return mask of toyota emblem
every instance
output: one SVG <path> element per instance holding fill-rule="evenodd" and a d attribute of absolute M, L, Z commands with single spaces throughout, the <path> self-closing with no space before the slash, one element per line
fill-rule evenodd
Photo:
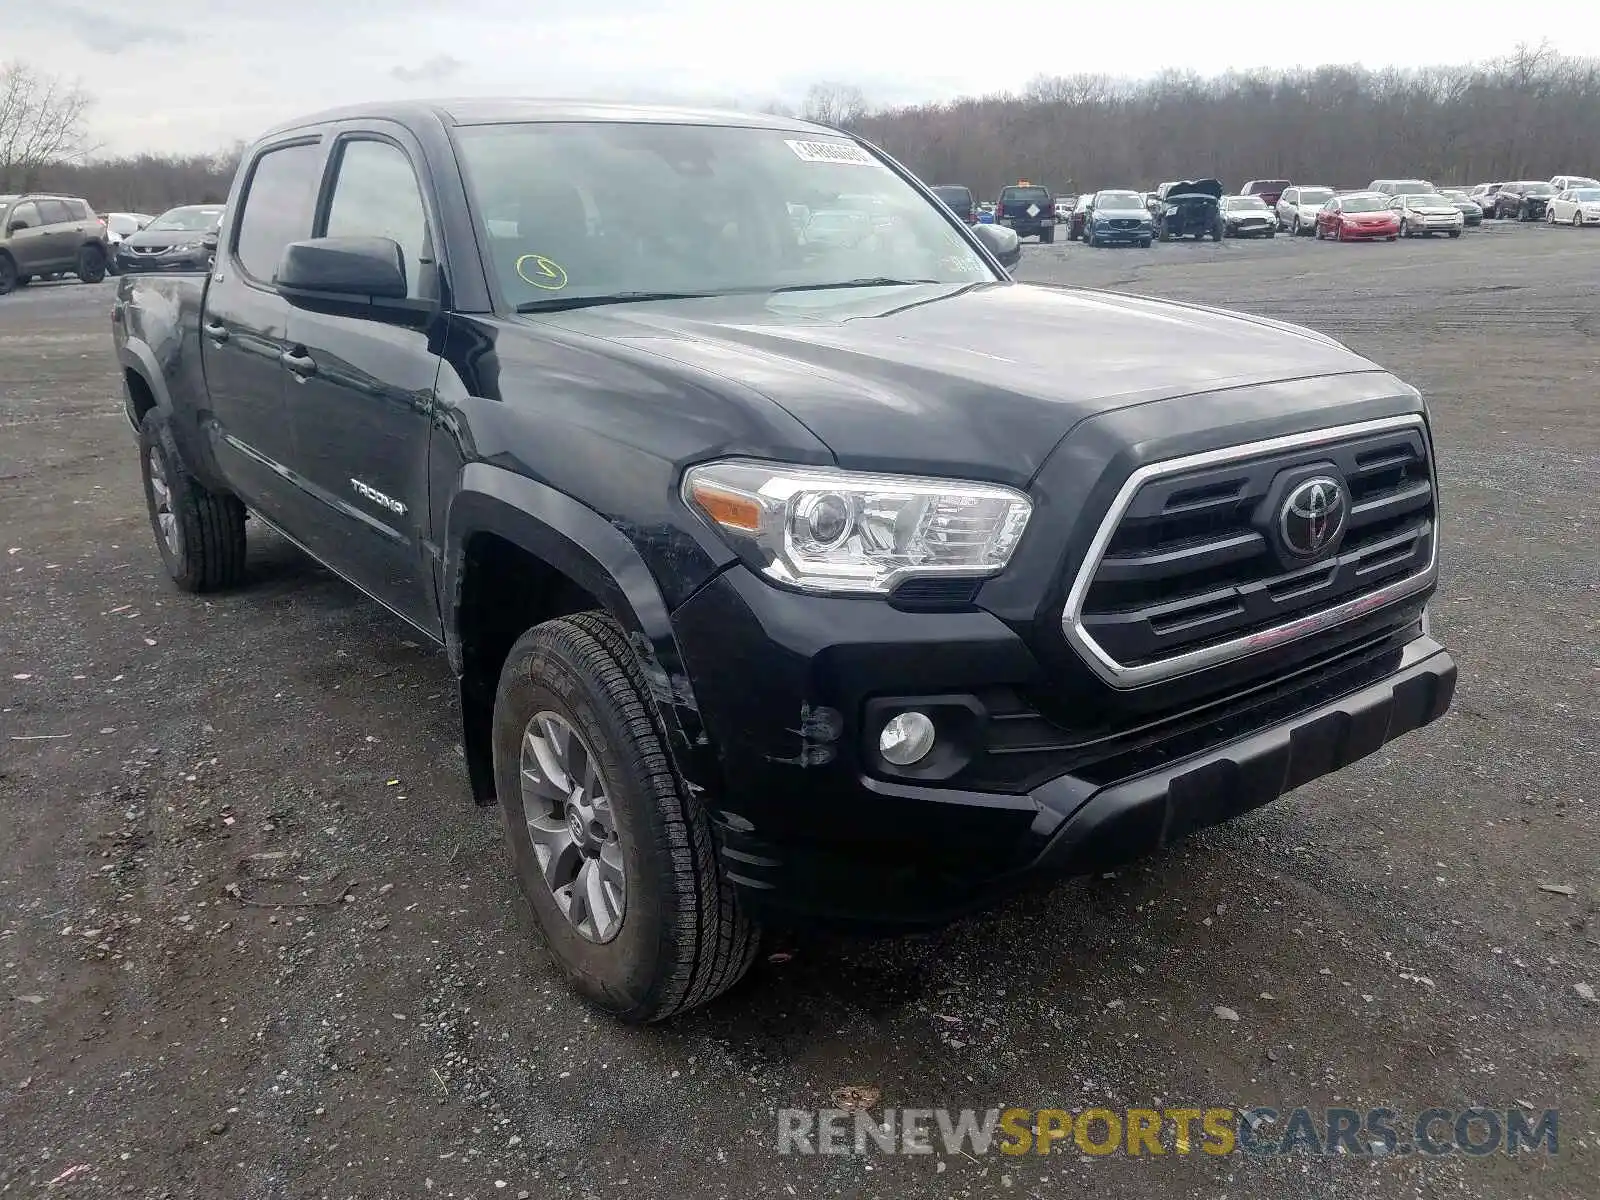
<path fill-rule="evenodd" d="M 1279 516 L 1279 529 L 1282 542 L 1289 553 L 1299 558 L 1313 558 L 1336 544 L 1344 528 L 1349 508 L 1345 488 L 1341 480 L 1327 476 L 1318 476 L 1306 480 L 1295 487 L 1285 499 Z"/>

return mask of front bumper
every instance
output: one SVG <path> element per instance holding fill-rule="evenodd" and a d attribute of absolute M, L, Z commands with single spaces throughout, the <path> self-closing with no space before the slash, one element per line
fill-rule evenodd
<path fill-rule="evenodd" d="M 1097 241 L 1104 243 L 1119 243 L 1134 244 L 1154 240 L 1155 232 L 1152 226 L 1114 227 L 1101 224 L 1093 227 L 1093 232 Z"/>
<path fill-rule="evenodd" d="M 772 919 L 903 929 L 949 921 L 1031 883 L 1102 870 L 1158 850 L 1190 832 L 1229 819 L 1355 760 L 1447 711 L 1457 668 L 1421 625 L 1421 598 L 1291 674 L 1092 740 L 1069 738 L 1043 708 L 1018 699 L 1053 689 L 1056 681 L 1011 627 L 987 611 L 903 612 L 882 601 L 816 597 L 778 591 L 736 566 L 709 583 L 674 613 L 673 622 L 705 727 L 716 747 L 723 774 L 708 799 L 725 873 L 750 909 Z M 909 708 L 932 713 L 944 742 L 988 764 L 981 771 L 940 765 L 894 774 L 874 754 L 884 712 Z"/>
<path fill-rule="evenodd" d="M 1398 236 L 1399 230 L 1398 222 L 1385 225 L 1365 226 L 1346 224 L 1339 228 L 1338 233 L 1340 240 L 1376 240 L 1392 238 Z"/>
<path fill-rule="evenodd" d="M 142 255 L 120 250 L 115 259 L 116 272 L 120 274 L 189 272 L 199 272 L 207 270 L 209 257 L 205 251 L 152 255 Z"/>

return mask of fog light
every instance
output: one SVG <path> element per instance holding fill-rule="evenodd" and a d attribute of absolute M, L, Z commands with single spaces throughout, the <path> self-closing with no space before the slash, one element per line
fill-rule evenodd
<path fill-rule="evenodd" d="M 932 749 L 935 739 L 935 727 L 931 719 L 921 712 L 910 711 L 899 714 L 886 723 L 879 737 L 880 752 L 885 761 L 898 767 L 908 767 L 923 759 Z"/>

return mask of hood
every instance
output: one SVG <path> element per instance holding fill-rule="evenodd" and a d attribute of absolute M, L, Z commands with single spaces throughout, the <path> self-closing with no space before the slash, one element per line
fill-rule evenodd
<path fill-rule="evenodd" d="M 849 468 L 889 471 L 928 471 L 1025 486 L 1060 439 L 1077 423 L 1104 412 L 1177 396 L 1275 381 L 1380 369 L 1327 337 L 1278 322 L 1120 294 L 998 283 L 820 291 L 617 305 L 523 318 L 680 364 L 704 381 L 709 375 L 767 396 L 811 430 Z"/>
<path fill-rule="evenodd" d="M 1198 195 L 1206 196 L 1219 201 L 1224 193 L 1223 185 L 1217 179 L 1202 179 L 1194 181 L 1183 181 L 1174 183 L 1168 192 L 1166 199 L 1170 202 L 1186 196 Z"/>

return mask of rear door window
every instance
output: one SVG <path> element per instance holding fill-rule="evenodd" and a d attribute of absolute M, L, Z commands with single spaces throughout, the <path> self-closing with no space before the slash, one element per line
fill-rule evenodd
<path fill-rule="evenodd" d="M 90 219 L 90 209 L 86 202 L 80 199 L 68 199 L 64 201 L 72 220 L 82 221 Z"/>
<path fill-rule="evenodd" d="M 72 222 L 73 218 L 64 202 L 56 199 L 41 199 L 36 202 L 41 222 L 46 225 L 66 224 Z"/>
<path fill-rule="evenodd" d="M 315 194 L 321 171 L 322 147 L 314 143 L 301 143 L 267 150 L 256 160 L 241 204 L 240 218 L 234 234 L 233 251 L 241 269 L 252 280 L 264 286 L 272 279 L 287 244 L 310 237 Z"/>

